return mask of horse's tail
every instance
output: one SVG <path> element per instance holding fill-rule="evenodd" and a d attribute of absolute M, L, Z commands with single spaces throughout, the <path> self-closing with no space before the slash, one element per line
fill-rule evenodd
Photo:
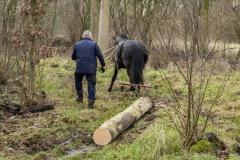
<path fill-rule="evenodd" d="M 130 68 L 131 68 L 130 71 L 132 75 L 130 80 L 132 82 L 130 83 L 138 84 L 142 84 L 144 83 L 143 76 L 143 70 L 145 66 L 144 57 L 144 51 L 141 47 L 140 44 L 136 43 L 134 45 L 134 50 L 132 58 L 132 60 Z"/>

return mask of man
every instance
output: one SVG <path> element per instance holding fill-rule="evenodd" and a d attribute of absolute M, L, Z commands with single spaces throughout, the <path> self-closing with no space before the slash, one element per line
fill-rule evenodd
<path fill-rule="evenodd" d="M 97 56 L 102 66 L 101 69 L 102 73 L 106 72 L 105 71 L 105 64 L 103 56 L 96 42 L 95 42 L 91 40 L 92 36 L 90 30 L 85 30 L 87 31 L 84 31 L 82 36 L 82 40 L 76 43 L 72 54 L 72 60 L 76 60 L 75 81 L 75 87 L 77 92 L 77 96 L 76 101 L 81 102 L 83 102 L 83 97 L 82 80 L 85 75 L 88 83 L 88 108 L 90 109 L 94 108 L 94 104 L 96 99 L 95 94 L 96 76 L 97 60 Z"/>

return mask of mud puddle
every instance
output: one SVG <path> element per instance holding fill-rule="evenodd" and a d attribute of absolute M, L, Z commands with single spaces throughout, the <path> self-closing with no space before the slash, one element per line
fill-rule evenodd
<path fill-rule="evenodd" d="M 72 150 L 66 152 L 67 155 L 63 158 L 67 158 L 72 157 L 78 154 L 88 152 L 86 151 L 94 150 L 98 147 L 95 146 L 83 146 L 83 148 L 79 150 L 72 149 Z"/>

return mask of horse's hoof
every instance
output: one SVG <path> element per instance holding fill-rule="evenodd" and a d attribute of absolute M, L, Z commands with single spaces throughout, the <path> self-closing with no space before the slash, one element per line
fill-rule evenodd
<path fill-rule="evenodd" d="M 111 92 L 112 90 L 113 89 L 108 89 L 108 92 Z"/>
<path fill-rule="evenodd" d="M 122 92 L 126 91 L 126 88 L 122 86 L 120 88 L 121 93 Z"/>

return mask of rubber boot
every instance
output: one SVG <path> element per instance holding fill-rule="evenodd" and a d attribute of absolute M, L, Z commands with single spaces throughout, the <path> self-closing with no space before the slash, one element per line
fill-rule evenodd
<path fill-rule="evenodd" d="M 93 109 L 94 108 L 93 104 L 94 106 L 95 100 L 89 99 L 88 99 L 88 107 L 89 109 Z"/>
<path fill-rule="evenodd" d="M 82 103 L 83 101 L 83 90 L 78 90 L 77 93 L 76 101 Z"/>

